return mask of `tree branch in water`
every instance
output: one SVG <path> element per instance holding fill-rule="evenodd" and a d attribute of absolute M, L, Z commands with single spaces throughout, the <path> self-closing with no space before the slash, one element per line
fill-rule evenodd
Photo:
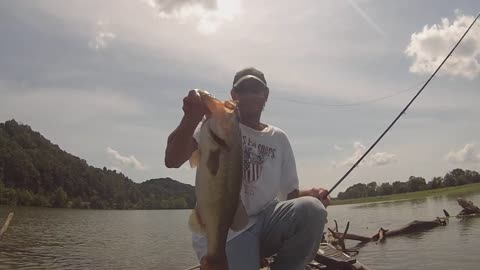
<path fill-rule="evenodd" d="M 1 230 L 0 231 L 0 240 L 1 240 L 7 229 L 10 223 L 13 218 L 14 213 L 12 211 L 7 217 L 7 218 Z"/>

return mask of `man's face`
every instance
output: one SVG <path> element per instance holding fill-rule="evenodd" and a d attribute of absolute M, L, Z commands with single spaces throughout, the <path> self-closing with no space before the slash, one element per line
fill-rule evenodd
<path fill-rule="evenodd" d="M 238 101 L 238 106 L 240 113 L 242 117 L 247 117 L 260 115 L 263 109 L 268 98 L 268 89 L 264 85 L 259 82 L 255 80 L 250 80 L 242 82 L 236 89 L 231 91 L 232 99 Z"/>

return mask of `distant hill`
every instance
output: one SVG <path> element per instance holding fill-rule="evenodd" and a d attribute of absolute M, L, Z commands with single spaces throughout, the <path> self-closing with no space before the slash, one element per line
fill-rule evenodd
<path fill-rule="evenodd" d="M 86 161 L 70 154 L 63 150 L 57 145 L 53 144 L 39 133 L 34 131 L 27 125 L 18 124 L 15 120 L 11 120 L 0 124 L 0 204 L 11 204 L 31 206 L 44 206 L 107 209 L 168 209 L 191 208 L 195 205 L 194 187 L 168 178 L 153 179 L 139 184 L 134 182 L 121 173 L 105 168 L 101 169 L 88 165 Z"/>
<path fill-rule="evenodd" d="M 400 194 L 444 188 L 449 187 L 459 186 L 476 183 L 480 183 L 480 174 L 473 170 L 465 170 L 460 168 L 456 168 L 446 173 L 444 177 L 440 176 L 434 177 L 429 181 L 422 177 L 410 176 L 408 180 L 403 182 L 399 181 L 395 181 L 391 183 L 387 182 L 379 184 L 375 181 L 367 184 L 363 183 L 357 183 L 347 188 L 346 191 L 339 193 L 336 199 L 343 200 L 363 198 L 371 197 L 386 196 L 396 194 Z"/>
<path fill-rule="evenodd" d="M 188 205 L 192 209 L 195 204 L 195 192 L 193 186 L 176 181 L 169 178 L 159 178 L 157 179 L 152 179 L 141 183 L 139 187 L 142 194 L 145 208 L 150 209 L 175 208 L 185 208 L 184 205 Z M 167 201 L 166 198 L 170 198 Z"/>

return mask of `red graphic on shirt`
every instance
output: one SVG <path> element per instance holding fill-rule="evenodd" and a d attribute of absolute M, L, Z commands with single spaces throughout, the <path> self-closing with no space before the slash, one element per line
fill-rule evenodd
<path fill-rule="evenodd" d="M 243 147 L 244 145 L 243 154 L 243 175 L 245 184 L 256 182 L 258 180 L 262 173 L 264 162 L 268 159 L 274 159 L 276 150 L 275 148 L 270 147 L 257 143 L 249 138 L 250 137 L 243 136 Z"/>

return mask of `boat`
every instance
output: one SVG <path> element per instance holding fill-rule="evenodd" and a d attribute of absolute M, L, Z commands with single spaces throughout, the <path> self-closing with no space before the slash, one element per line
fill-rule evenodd
<path fill-rule="evenodd" d="M 326 270 L 370 270 L 355 258 L 337 249 L 333 246 L 331 244 L 322 242 L 313 261 L 306 266 L 305 270 L 319 270 L 317 269 Z M 270 257 L 272 258 L 265 259 L 264 265 L 260 270 L 269 270 L 270 268 L 268 265 L 274 262 L 276 256 Z M 201 269 L 199 265 L 186 269 L 187 270 Z"/>
<path fill-rule="evenodd" d="M 353 257 L 337 249 L 329 243 L 324 243 L 322 242 L 313 261 L 306 266 L 305 270 L 315 270 L 319 269 L 326 270 L 367 270 L 369 269 L 362 264 Z M 275 261 L 275 256 L 268 259 L 268 265 Z M 260 270 L 267 270 L 271 269 L 267 265 Z"/>
<path fill-rule="evenodd" d="M 329 243 L 321 243 L 316 255 L 314 259 L 305 269 L 306 270 L 318 269 L 333 270 L 368 270 L 368 268 L 361 263 L 355 258 L 337 249 Z"/>

